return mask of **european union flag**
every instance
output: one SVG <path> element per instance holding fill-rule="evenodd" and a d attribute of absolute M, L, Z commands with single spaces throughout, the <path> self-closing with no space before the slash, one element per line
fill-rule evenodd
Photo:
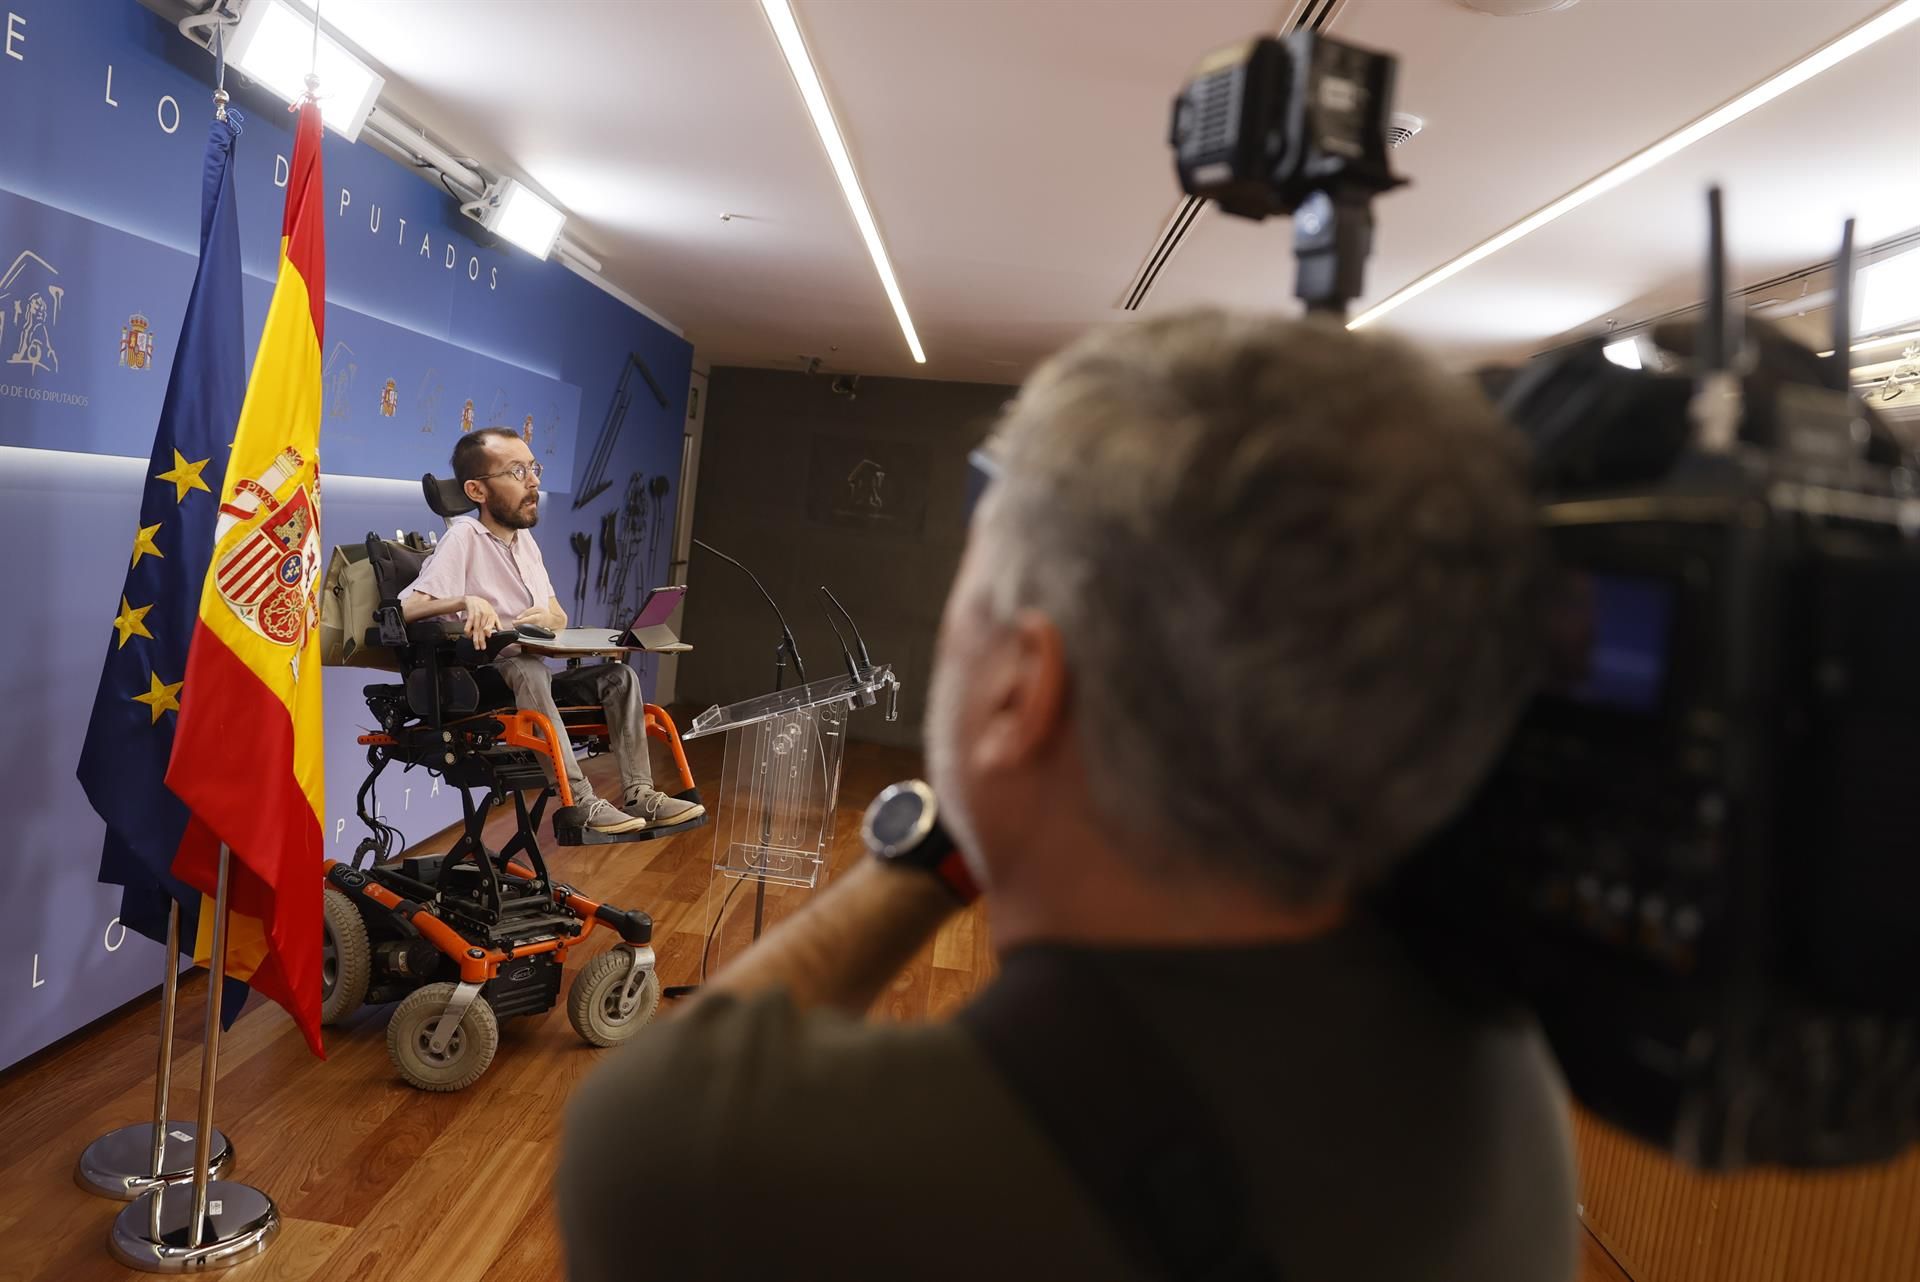
<path fill-rule="evenodd" d="M 209 561 L 228 451 L 240 415 L 246 383 L 241 264 L 232 159 L 242 120 L 231 110 L 212 124 L 203 166 L 200 255 L 157 428 L 127 574 L 114 608 L 110 638 L 77 775 L 107 827 L 99 880 L 123 887 L 121 920 L 129 929 L 164 942 L 170 901 L 182 905 L 180 950 L 193 953 L 203 895 L 172 875 L 171 866 L 183 842 L 212 840 L 197 824 L 190 834 L 188 809 L 165 785 L 188 658 Z M 223 1022 L 231 1023 L 248 990 L 236 981 L 223 994 Z"/>

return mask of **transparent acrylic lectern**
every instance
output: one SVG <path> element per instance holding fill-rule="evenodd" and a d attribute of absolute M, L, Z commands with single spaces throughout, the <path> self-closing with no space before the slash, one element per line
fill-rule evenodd
<path fill-rule="evenodd" d="M 882 703 L 887 721 L 897 719 L 898 681 L 887 664 L 854 674 L 819 680 L 700 714 L 682 735 L 683 741 L 726 732 L 722 775 L 712 811 L 715 837 L 701 978 L 749 945 L 768 926 L 797 907 L 825 876 L 849 717 L 857 709 Z"/>

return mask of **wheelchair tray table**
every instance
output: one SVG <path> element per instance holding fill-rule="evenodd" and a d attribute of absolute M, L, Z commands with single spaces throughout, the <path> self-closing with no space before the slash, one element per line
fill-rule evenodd
<path fill-rule="evenodd" d="M 570 628 L 559 631 L 552 639 L 523 638 L 517 643 L 524 652 L 558 658 L 576 658 L 597 655 L 613 655 L 631 653 L 682 653 L 690 651 L 692 647 L 684 643 L 658 650 L 619 644 L 620 631 L 604 628 Z"/>

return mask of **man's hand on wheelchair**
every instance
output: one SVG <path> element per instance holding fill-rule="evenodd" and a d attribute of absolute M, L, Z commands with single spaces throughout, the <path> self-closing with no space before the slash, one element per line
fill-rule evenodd
<path fill-rule="evenodd" d="M 479 596 L 469 595 L 464 598 L 463 610 L 465 615 L 464 632 L 476 649 L 485 650 L 490 636 L 501 627 L 497 612 L 490 602 Z"/>

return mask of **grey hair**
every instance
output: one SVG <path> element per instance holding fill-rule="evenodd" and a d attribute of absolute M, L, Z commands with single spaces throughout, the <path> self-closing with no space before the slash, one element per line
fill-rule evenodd
<path fill-rule="evenodd" d="M 1290 902 L 1307 902 L 1372 881 L 1461 807 L 1504 741 L 1537 675 L 1540 541 L 1520 443 L 1476 390 L 1400 343 L 1324 325 L 1204 311 L 1095 332 L 1042 366 L 1008 409 L 990 446 L 1001 472 L 975 520 L 996 617 L 1031 608 L 1055 621 L 1071 669 L 1072 707 L 1100 817 L 1151 870 L 1175 876 L 1212 872 Z"/>

